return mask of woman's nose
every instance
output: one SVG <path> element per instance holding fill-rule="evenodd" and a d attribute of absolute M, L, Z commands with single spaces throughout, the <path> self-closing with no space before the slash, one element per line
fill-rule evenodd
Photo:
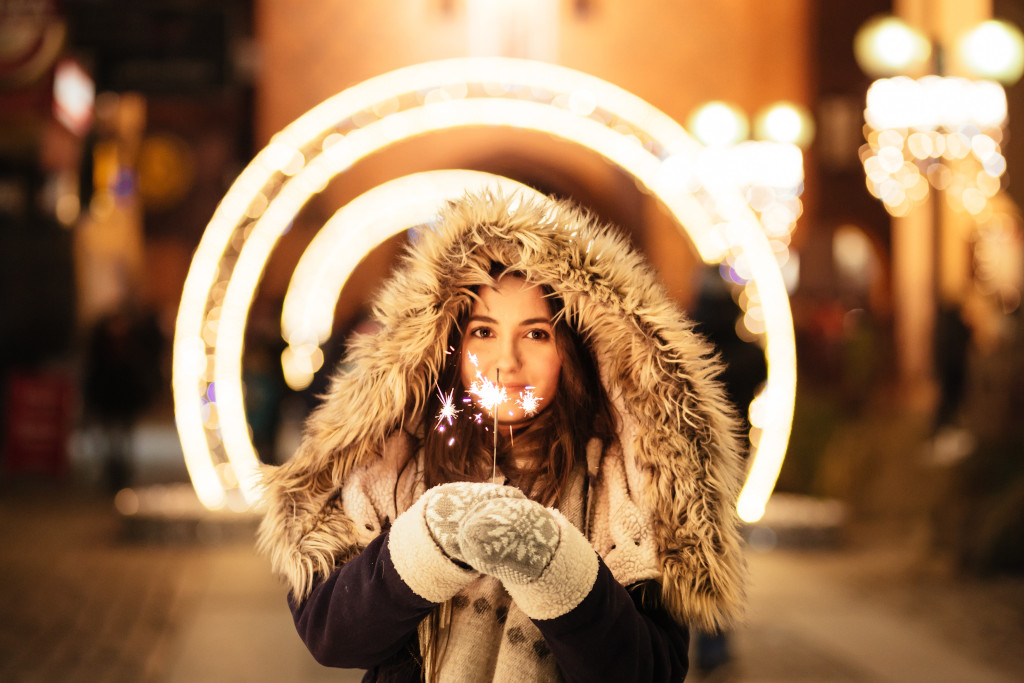
<path fill-rule="evenodd" d="M 520 348 L 514 339 L 502 341 L 496 367 L 503 373 L 510 373 L 520 369 L 521 363 Z"/>

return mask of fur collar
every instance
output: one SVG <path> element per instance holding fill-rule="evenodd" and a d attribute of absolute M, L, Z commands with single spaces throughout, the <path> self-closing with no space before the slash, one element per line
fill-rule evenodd
<path fill-rule="evenodd" d="M 494 260 L 552 287 L 564 302 L 567 317 L 594 349 L 604 383 L 628 429 L 620 433 L 624 453 L 652 483 L 640 496 L 650 515 L 661 565 L 662 601 L 676 619 L 709 628 L 733 622 L 742 605 L 744 571 L 735 506 L 743 472 L 733 412 L 716 378 L 721 369 L 711 349 L 666 295 L 654 273 L 621 235 L 600 225 L 573 205 L 555 200 L 544 202 L 482 193 L 448 204 L 435 224 L 412 233 L 408 251 L 377 297 L 372 313 L 381 326 L 378 333 L 360 340 L 348 354 L 345 370 L 335 377 L 324 402 L 308 419 L 300 449 L 286 465 L 264 469 L 266 515 L 259 532 L 259 545 L 298 596 L 306 595 L 314 583 L 357 552 L 353 523 L 340 510 L 339 491 L 349 472 L 379 457 L 386 437 L 409 423 L 418 422 L 428 394 L 443 362 L 449 329 L 471 301 L 469 286 L 489 283 L 488 268 Z"/>

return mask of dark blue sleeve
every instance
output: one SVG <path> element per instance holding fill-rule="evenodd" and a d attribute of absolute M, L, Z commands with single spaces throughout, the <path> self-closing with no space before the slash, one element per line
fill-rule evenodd
<path fill-rule="evenodd" d="M 674 621 L 660 605 L 660 586 L 655 582 L 645 582 L 630 592 L 617 582 L 602 560 L 594 588 L 578 606 L 565 615 L 549 620 L 534 620 L 556 659 L 565 681 L 610 682 L 638 682 L 683 681 L 688 671 L 689 631 Z"/>
<path fill-rule="evenodd" d="M 392 562 L 388 548 L 388 533 L 382 533 L 354 558 L 337 568 L 321 583 L 316 586 L 306 600 L 299 602 L 290 594 L 288 600 L 298 633 L 317 662 L 325 666 L 370 669 L 395 658 L 415 637 L 417 625 L 437 605 L 417 596 L 399 576 Z"/>

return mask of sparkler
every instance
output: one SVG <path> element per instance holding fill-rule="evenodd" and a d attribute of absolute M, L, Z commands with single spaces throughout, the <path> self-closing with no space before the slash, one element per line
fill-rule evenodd
<path fill-rule="evenodd" d="M 496 467 L 498 440 L 498 406 L 510 401 L 506 387 L 500 385 L 500 370 L 496 370 L 496 377 L 493 383 L 478 370 L 475 379 L 466 392 L 475 397 L 477 405 L 492 414 L 494 424 L 492 464 L 492 481 L 496 475 Z M 438 413 L 435 427 L 438 431 L 445 432 L 445 420 L 450 427 L 461 411 L 454 406 L 454 389 L 446 394 L 438 388 L 438 396 L 441 402 L 441 407 Z M 522 408 L 525 415 L 532 416 L 538 412 L 540 403 L 543 399 L 535 395 L 533 386 L 527 386 L 519 395 L 516 405 Z M 477 356 L 470 351 L 466 357 L 474 367 L 479 367 Z M 471 419 L 482 424 L 483 413 L 475 413 Z M 471 403 L 472 399 L 468 397 L 462 399 L 463 403 Z M 453 444 L 454 438 L 448 440 L 449 447 Z M 510 439 L 512 436 L 512 429 L 510 425 Z M 515 414 L 510 410 L 509 415 Z"/>
<path fill-rule="evenodd" d="M 479 405 L 492 413 L 494 424 L 493 458 L 492 465 L 492 480 L 496 474 L 496 465 L 498 422 L 497 409 L 499 405 L 508 401 L 508 396 L 505 387 L 500 385 L 500 370 L 496 369 L 496 379 L 493 384 L 478 370 L 476 374 L 476 378 L 467 391 L 476 396 Z M 474 367 L 479 367 L 477 356 L 471 352 L 467 352 L 467 357 Z"/>
<path fill-rule="evenodd" d="M 479 372 L 477 372 L 476 378 L 467 391 L 477 398 L 477 404 L 495 415 L 499 405 L 508 401 L 509 399 L 506 388 L 498 383 L 493 383 Z M 500 375 L 500 370 L 496 374 L 496 381 Z"/>
<path fill-rule="evenodd" d="M 478 371 L 475 380 L 467 391 L 477 397 L 477 403 L 482 407 L 492 413 L 494 424 L 492 470 L 492 481 L 496 475 L 496 463 L 498 432 L 498 414 L 497 409 L 500 404 L 508 401 L 508 396 L 505 387 L 500 385 L 500 370 L 496 370 L 496 381 L 492 383 Z M 477 360 L 475 355 L 469 352 L 468 357 L 472 364 L 477 367 Z"/>

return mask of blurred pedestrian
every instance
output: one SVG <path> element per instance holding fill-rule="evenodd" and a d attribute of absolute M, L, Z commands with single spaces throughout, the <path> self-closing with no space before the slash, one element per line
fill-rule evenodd
<path fill-rule="evenodd" d="M 155 313 L 128 304 L 101 317 L 93 328 L 87 344 L 83 381 L 84 413 L 86 421 L 97 429 L 100 440 L 102 482 L 107 489 L 114 492 L 128 485 L 132 479 L 131 444 L 133 430 L 138 419 L 153 403 L 163 383 L 160 360 L 164 341 Z"/>
<path fill-rule="evenodd" d="M 933 434 L 945 427 L 954 425 L 963 400 L 966 387 L 968 355 L 971 332 L 963 317 L 960 307 L 954 304 L 946 303 L 940 307 L 936 318 L 935 331 L 935 370 L 939 391 L 939 396 L 934 418 Z"/>

